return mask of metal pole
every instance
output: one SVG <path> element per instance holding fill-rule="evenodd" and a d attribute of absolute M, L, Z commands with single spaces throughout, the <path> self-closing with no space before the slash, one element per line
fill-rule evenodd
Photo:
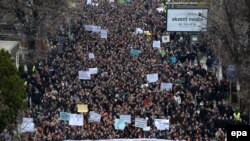
<path fill-rule="evenodd" d="M 232 81 L 230 76 L 230 103 L 231 105 L 232 103 L 232 90 L 231 92 L 232 86 L 232 82 L 231 81 Z"/>

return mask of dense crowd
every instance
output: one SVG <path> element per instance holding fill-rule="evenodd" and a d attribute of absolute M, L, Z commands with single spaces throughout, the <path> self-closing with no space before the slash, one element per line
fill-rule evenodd
<path fill-rule="evenodd" d="M 152 47 L 153 40 L 161 40 L 162 36 L 167 34 L 166 30 L 165 13 L 160 13 L 155 9 L 162 5 L 157 0 L 153 0 L 149 3 L 143 0 L 135 0 L 130 4 L 123 4 L 104 2 L 99 2 L 99 6 L 93 6 L 84 4 L 82 8 L 81 15 L 72 19 L 72 43 L 70 47 L 66 40 L 57 40 L 53 43 L 56 46 L 50 56 L 45 60 L 39 61 L 36 65 L 36 70 L 27 74 L 27 101 L 30 107 L 24 114 L 24 117 L 30 117 L 34 118 L 36 129 L 36 133 L 29 133 L 22 137 L 26 140 L 49 141 L 56 141 L 68 139 L 102 139 L 125 138 L 144 138 L 177 139 L 208 141 L 215 137 L 222 141 L 226 136 L 226 126 L 229 124 L 246 124 L 247 120 L 242 112 L 242 118 L 239 120 L 235 120 L 232 107 L 224 102 L 229 92 L 229 86 L 227 80 L 223 79 L 218 81 L 213 63 L 214 54 L 205 44 L 190 44 L 189 34 L 185 33 L 171 33 L 170 37 L 171 43 L 161 43 L 161 49 L 157 49 Z M 83 103 L 88 104 L 89 110 L 102 114 L 101 123 L 89 123 L 88 119 L 89 117 L 88 113 L 84 113 L 84 122 L 83 126 L 70 126 L 68 122 L 59 120 L 59 112 L 77 113 L 77 103 Z M 114 129 L 114 119 L 122 114 L 130 114 L 132 117 L 132 123 L 126 125 L 124 131 Z M 101 39 L 99 33 L 88 32 L 84 30 L 84 25 L 97 25 L 108 30 L 108 39 Z M 155 118 L 165 118 L 170 120 L 170 130 L 158 131 L 154 125 Z M 139 117 L 148 118 L 148 124 L 152 129 L 147 132 L 134 126 L 134 117 Z M 92 75 L 91 80 L 79 80 L 78 71 L 98 67 L 98 74 Z M 159 73 L 159 80 L 154 83 L 149 83 L 148 87 L 142 87 L 140 86 L 147 83 L 146 74 Z M 171 91 L 160 91 L 160 82 L 168 82 L 173 83 L 173 87 Z M 153 35 L 149 36 L 143 34 L 135 34 L 135 28 L 139 28 L 150 31 Z M 131 47 L 141 51 L 138 57 L 131 56 L 130 51 Z M 203 56 L 209 56 L 206 64 L 208 68 L 204 68 L 200 61 Z M 95 59 L 88 59 L 88 52 L 94 53 Z M 64 35 L 61 31 L 58 35 Z"/>

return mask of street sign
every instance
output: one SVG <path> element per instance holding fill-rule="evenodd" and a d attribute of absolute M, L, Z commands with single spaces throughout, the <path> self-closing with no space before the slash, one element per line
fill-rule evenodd
<path fill-rule="evenodd" d="M 218 58 L 214 58 L 213 63 L 214 66 L 218 67 L 219 65 L 219 59 Z"/>
<path fill-rule="evenodd" d="M 235 69 L 234 65 L 228 65 L 226 73 L 227 75 L 227 77 L 231 78 L 235 76 Z"/>

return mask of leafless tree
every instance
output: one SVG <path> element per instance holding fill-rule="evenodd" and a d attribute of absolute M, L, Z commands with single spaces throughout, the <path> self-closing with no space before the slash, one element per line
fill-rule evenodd
<path fill-rule="evenodd" d="M 5 15 L 4 16 L 5 22 L 9 25 L 14 25 L 15 29 L 19 32 L 23 39 L 25 44 L 30 53 L 29 55 L 33 60 L 35 57 L 35 53 L 34 55 L 35 50 L 39 50 L 37 47 L 36 42 L 46 38 L 48 34 L 48 33 L 53 34 L 55 33 L 56 26 L 61 22 L 59 21 L 64 21 L 65 13 L 67 13 L 68 7 L 68 1 L 66 0 L 0 0 L 0 5 L 1 13 Z"/>
<path fill-rule="evenodd" d="M 241 88 L 241 92 L 240 97 L 244 100 L 248 100 L 250 97 L 249 91 L 250 87 L 250 66 L 249 68 L 250 60 L 250 0 L 209 0 L 210 8 L 208 20 L 209 22 L 208 32 L 206 34 L 207 40 L 217 53 L 220 57 L 220 61 L 225 65 L 234 64 L 236 68 L 236 75 L 235 79 L 239 81 Z M 249 100 L 244 102 L 249 104 L 250 102 Z"/>

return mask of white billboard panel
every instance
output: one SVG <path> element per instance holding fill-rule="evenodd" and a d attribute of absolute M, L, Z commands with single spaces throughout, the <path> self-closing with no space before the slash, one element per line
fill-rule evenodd
<path fill-rule="evenodd" d="M 167 30 L 170 31 L 190 31 L 195 32 L 206 31 L 207 29 L 207 25 L 208 9 L 168 9 L 167 18 Z"/>

